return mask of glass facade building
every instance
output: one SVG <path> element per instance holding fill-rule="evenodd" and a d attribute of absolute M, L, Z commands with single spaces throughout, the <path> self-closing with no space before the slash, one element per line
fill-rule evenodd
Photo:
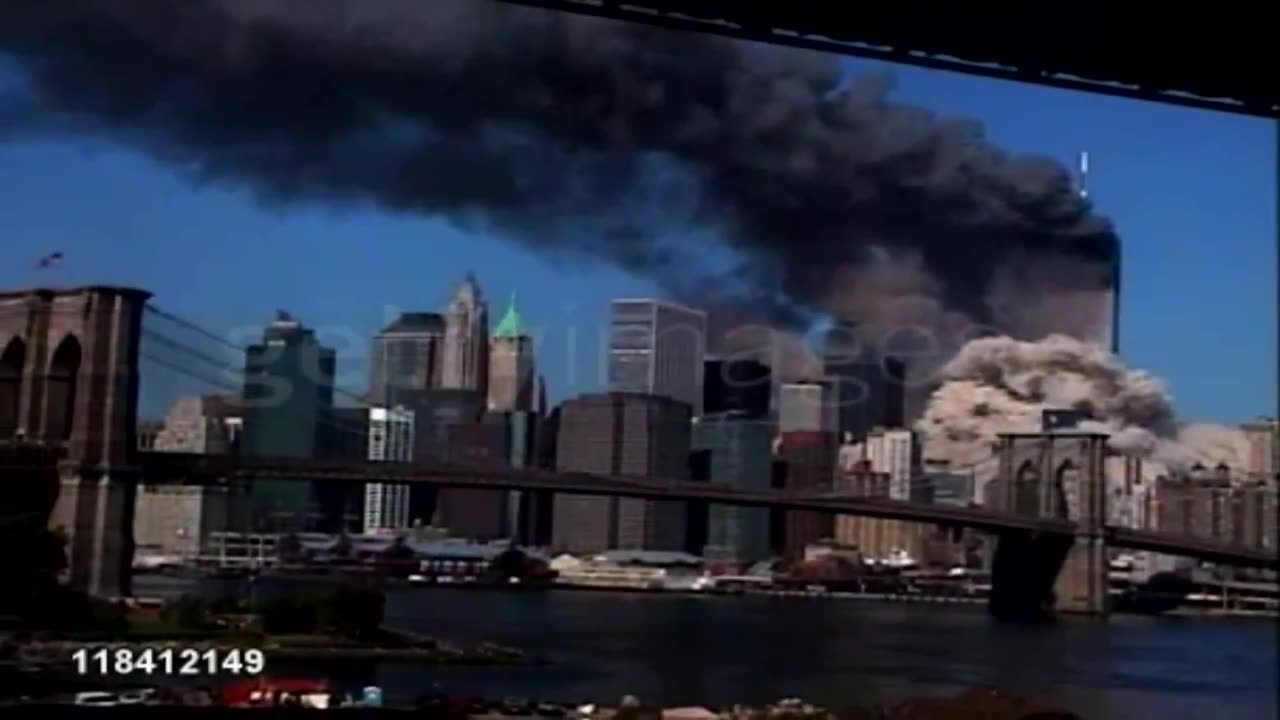
<path fill-rule="evenodd" d="M 654 299 L 622 299 L 611 302 L 608 353 L 608 379 L 610 391 L 655 395 L 677 400 L 689 405 L 695 415 L 701 414 L 703 405 L 702 388 L 706 339 L 706 314 L 701 311 Z"/>

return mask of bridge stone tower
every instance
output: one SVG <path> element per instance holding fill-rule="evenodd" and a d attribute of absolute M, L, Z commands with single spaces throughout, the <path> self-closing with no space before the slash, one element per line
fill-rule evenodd
<path fill-rule="evenodd" d="M 1025 614 L 1033 606 L 1065 612 L 1104 614 L 1108 611 L 1108 556 L 1105 538 L 1106 523 L 1105 434 L 1073 432 L 1000 435 L 1000 472 L 987 487 L 986 503 L 992 509 L 1045 519 L 1069 521 L 1075 525 L 1074 536 L 1028 535 L 1009 534 L 1000 538 L 993 570 L 993 612 L 1000 614 Z"/>
<path fill-rule="evenodd" d="M 68 535 L 68 581 L 74 587 L 100 596 L 129 595 L 129 567 L 132 557 L 132 513 L 137 474 L 133 466 L 139 384 L 138 360 L 142 313 L 150 293 L 132 288 L 96 286 L 61 289 L 41 289 L 0 293 L 0 443 L 56 450 L 58 486 L 48 524 Z"/>

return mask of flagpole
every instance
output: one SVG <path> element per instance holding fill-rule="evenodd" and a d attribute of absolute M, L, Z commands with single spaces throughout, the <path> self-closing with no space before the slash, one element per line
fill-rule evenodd
<path fill-rule="evenodd" d="M 63 253 L 60 251 L 55 251 L 40 258 L 36 263 L 33 271 L 31 271 L 34 278 L 33 287 L 38 288 L 48 287 L 50 283 L 44 282 L 45 275 L 41 274 L 45 271 L 54 270 L 61 267 L 63 260 Z"/>

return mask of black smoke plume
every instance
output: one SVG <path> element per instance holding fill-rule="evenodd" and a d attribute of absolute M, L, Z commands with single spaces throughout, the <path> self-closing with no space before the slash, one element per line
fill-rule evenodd
<path fill-rule="evenodd" d="M 755 320 L 799 328 L 817 315 L 837 313 L 878 328 L 906 322 L 931 326 L 960 319 L 988 325 L 1006 323 L 1014 336 L 1073 330 L 1075 310 L 1021 299 L 1058 290 L 1087 299 L 1107 287 L 1118 246 L 1113 230 L 1075 193 L 1068 173 L 1052 161 L 1007 155 L 984 139 L 979 125 L 891 101 L 883 77 L 849 81 L 833 57 L 474 0 L 5 0 L 0 5 L 0 49 L 18 60 L 27 81 L 0 97 L 0 137 L 37 131 L 85 133 L 127 143 L 202 180 L 241 182 L 269 202 L 371 203 L 396 211 L 439 215 L 550 251 L 609 261 L 656 278 L 674 292 L 747 309 Z M 705 243 L 689 238 L 711 228 L 729 251 L 708 262 Z"/>

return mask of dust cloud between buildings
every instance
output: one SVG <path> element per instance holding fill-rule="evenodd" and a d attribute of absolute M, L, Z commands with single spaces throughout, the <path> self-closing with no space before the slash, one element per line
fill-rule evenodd
<path fill-rule="evenodd" d="M 375 0 L 354 5 L 344 0 L 192 0 L 178 4 L 153 0 L 15 0 L 0 7 L 0 48 L 23 68 L 23 81 L 0 95 L 0 138 L 40 132 L 69 133 L 129 144 L 201 182 L 239 183 L 267 203 L 375 204 L 389 211 L 441 216 L 474 231 L 493 233 L 558 256 L 608 262 L 652 278 L 677 298 L 712 309 L 711 330 L 754 324 L 796 332 L 829 315 L 853 322 L 863 343 L 909 345 L 927 335 L 937 365 L 983 327 L 1023 339 L 1059 332 L 1108 344 L 1118 241 L 1111 227 L 1075 192 L 1070 174 L 1052 160 L 1008 155 L 988 142 L 977 124 L 893 101 L 883 77 L 850 78 L 834 57 L 488 2 Z M 709 236 L 724 247 L 716 253 L 688 238 Z"/>
<path fill-rule="evenodd" d="M 1088 418 L 1078 429 L 1108 434 L 1110 448 L 1123 455 L 1151 459 L 1142 466 L 1151 477 L 1169 469 L 1186 471 L 1197 463 L 1210 467 L 1220 463 L 1237 469 L 1251 466 L 1249 436 L 1241 429 L 1209 424 L 1185 424 L 1178 421 L 1172 397 L 1159 379 L 1144 371 L 1125 367 L 1120 360 L 1100 346 L 1062 335 L 1054 335 L 1034 343 L 1003 337 L 981 338 L 968 343 L 941 370 L 941 386 L 931 395 L 927 409 L 917 425 L 932 456 L 961 466 L 982 461 L 1000 433 L 1039 432 L 1044 410 L 1072 409 Z"/>

